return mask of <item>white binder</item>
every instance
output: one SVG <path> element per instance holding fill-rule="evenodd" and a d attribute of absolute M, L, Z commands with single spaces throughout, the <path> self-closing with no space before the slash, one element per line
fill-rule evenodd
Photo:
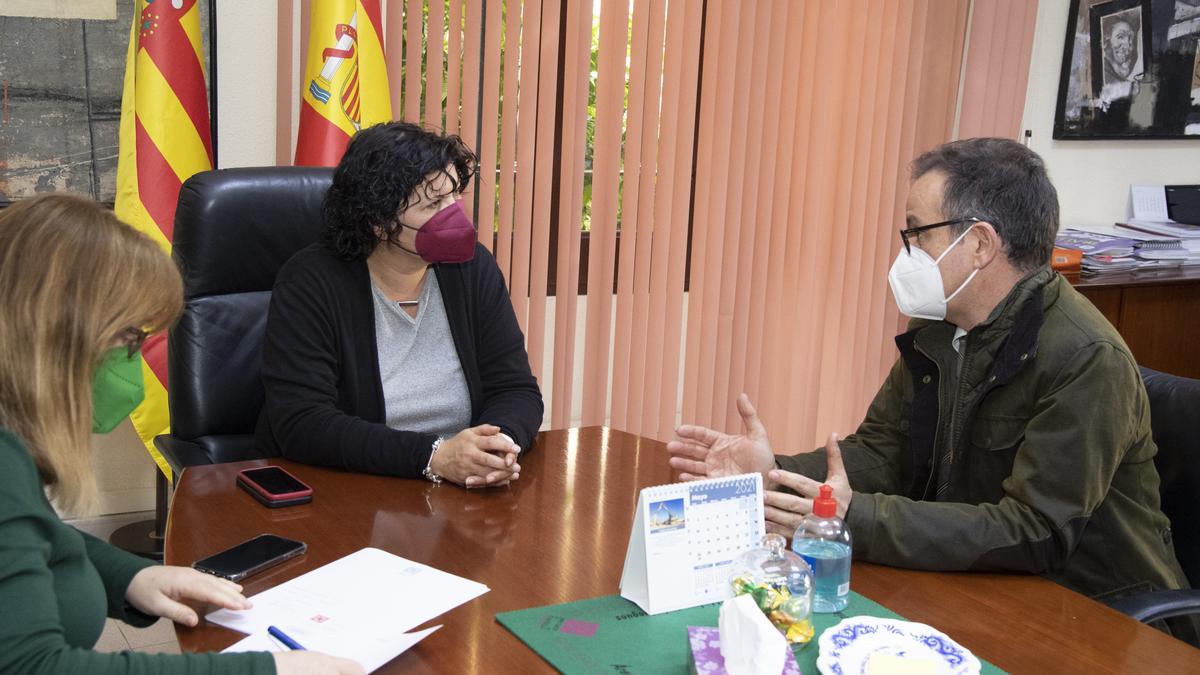
<path fill-rule="evenodd" d="M 622 596 L 636 603 L 649 614 L 657 614 L 723 600 L 733 595 L 729 580 L 740 557 L 748 550 L 759 545 L 765 533 L 762 476 L 755 473 L 645 488 L 641 491 L 632 528 L 620 586 Z"/>

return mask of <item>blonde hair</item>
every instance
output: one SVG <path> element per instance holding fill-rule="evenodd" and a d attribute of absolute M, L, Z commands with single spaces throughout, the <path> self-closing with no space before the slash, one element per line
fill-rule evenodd
<path fill-rule="evenodd" d="M 93 379 L 102 357 L 118 344 L 119 336 L 132 326 L 155 332 L 170 326 L 182 309 L 182 282 L 174 263 L 152 239 L 118 220 L 111 211 L 90 200 L 62 193 L 25 199 L 0 212 L 0 424 L 25 442 L 41 477 L 60 507 L 73 512 L 87 512 L 95 507 L 96 488 L 90 460 Z"/>

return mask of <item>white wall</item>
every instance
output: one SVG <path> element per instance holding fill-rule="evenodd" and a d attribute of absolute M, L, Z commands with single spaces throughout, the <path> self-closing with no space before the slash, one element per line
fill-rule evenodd
<path fill-rule="evenodd" d="M 125 420 L 110 434 L 92 436 L 92 464 L 99 491 L 98 514 L 109 514 L 148 510 L 154 508 L 155 465 L 147 450 L 138 437 L 129 420 Z M 78 514 L 63 514 L 67 516 Z"/>
<path fill-rule="evenodd" d="M 277 3 L 267 1 L 217 0 L 218 100 L 218 168 L 275 165 L 277 51 Z"/>
<path fill-rule="evenodd" d="M 1063 227 L 1109 225 L 1128 214 L 1130 184 L 1200 183 L 1200 140 L 1086 141 L 1056 141 L 1051 138 L 1070 3 L 1065 0 L 1040 0 L 1027 97 L 1022 128 L 1032 130 L 1032 148 L 1045 159 L 1060 199 Z"/>

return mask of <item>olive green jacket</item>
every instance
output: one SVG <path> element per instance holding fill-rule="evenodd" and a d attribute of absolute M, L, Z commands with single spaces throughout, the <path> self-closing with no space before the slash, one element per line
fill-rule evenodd
<path fill-rule="evenodd" d="M 1060 276 L 1045 267 L 1025 277 L 984 322 L 966 334 L 961 356 L 952 348 L 953 324 L 914 320 L 908 332 L 895 338 L 901 353 L 856 433 L 841 442 L 853 496 L 847 516 L 857 559 L 916 569 L 1034 572 L 1090 596 L 1118 595 L 1135 590 L 1188 588 L 1174 555 L 1168 521 L 1161 511 L 1147 396 L 1132 354 L 1111 324 Z M 822 451 L 776 458 L 780 467 L 822 480 L 826 472 L 826 454 Z"/>

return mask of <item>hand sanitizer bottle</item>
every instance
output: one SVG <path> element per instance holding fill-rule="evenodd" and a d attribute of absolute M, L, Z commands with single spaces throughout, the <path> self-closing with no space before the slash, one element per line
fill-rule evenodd
<path fill-rule="evenodd" d="M 808 564 L 812 570 L 815 583 L 813 602 L 813 611 L 819 613 L 830 613 L 842 611 L 847 605 L 849 597 L 849 583 L 851 560 L 851 535 L 843 520 L 836 516 L 837 502 L 832 496 L 832 488 L 826 484 L 819 487 L 819 496 L 813 502 L 812 512 L 804 518 L 794 535 L 792 547 Z"/>

